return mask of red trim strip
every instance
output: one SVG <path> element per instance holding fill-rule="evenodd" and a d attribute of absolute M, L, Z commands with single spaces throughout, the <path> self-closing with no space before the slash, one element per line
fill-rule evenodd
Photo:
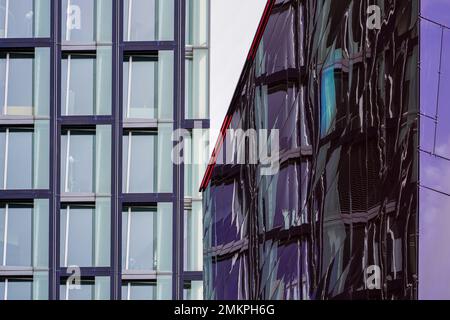
<path fill-rule="evenodd" d="M 275 0 L 268 0 L 265 7 L 260 23 L 259 23 L 257 31 L 253 41 L 248 55 L 247 60 L 253 61 L 256 55 L 260 42 L 262 38 L 268 22 L 274 5 L 275 4 Z"/>
<path fill-rule="evenodd" d="M 222 125 L 219 136 L 212 154 L 210 161 L 208 165 L 200 187 L 200 192 L 205 191 L 209 183 L 219 154 L 221 149 L 228 129 L 232 119 L 232 114 L 227 114 Z M 246 69 L 246 65 L 254 61 L 259 45 L 264 33 L 266 28 L 276 0 L 268 0 L 265 7 L 263 14 L 249 52 L 244 70 Z M 242 82 L 242 76 L 240 80 Z"/>

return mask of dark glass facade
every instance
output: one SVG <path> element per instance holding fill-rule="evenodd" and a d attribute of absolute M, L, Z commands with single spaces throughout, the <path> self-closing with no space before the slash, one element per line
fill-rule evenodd
<path fill-rule="evenodd" d="M 413 299 L 417 298 L 418 186 L 418 48 L 418 0 L 340 1 L 278 0 L 269 1 L 222 129 L 224 135 L 220 138 L 203 181 L 204 201 L 205 299 Z M 263 128 L 278 133 L 278 138 L 268 143 L 274 151 L 274 143 L 279 142 L 279 150 L 270 152 L 267 159 L 250 160 L 252 137 L 258 144 L 267 142 L 267 138 L 258 134 Z M 372 13 L 367 10 L 371 5 L 378 5 L 381 20 L 378 29 L 367 23 Z M 241 129 L 249 135 L 228 144 L 228 129 Z M 267 163 L 280 164 L 270 168 L 273 172 L 267 172 Z M 226 160 L 244 157 L 245 163 Z"/>
<path fill-rule="evenodd" d="M 180 141 L 172 138 L 174 131 L 183 130 L 191 140 L 186 152 L 198 156 L 207 151 L 207 144 L 197 144 L 209 127 L 209 0 L 0 0 L 0 300 L 65 299 L 202 299 L 202 243 L 197 231 L 201 229 L 202 195 L 197 191 L 202 170 L 200 162 L 182 164 L 172 159 L 172 150 Z"/>

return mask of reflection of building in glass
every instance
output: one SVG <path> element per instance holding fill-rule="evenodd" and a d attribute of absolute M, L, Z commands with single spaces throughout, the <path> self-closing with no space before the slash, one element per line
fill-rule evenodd
<path fill-rule="evenodd" d="M 209 126 L 209 0 L 0 0 L 0 300 L 41 299 L 196 299 L 202 298 L 201 193 L 197 192 L 205 164 L 198 160 L 206 153 L 207 145 L 200 143 Z M 173 130 L 185 129 L 185 155 L 195 160 L 183 165 L 174 164 L 171 159 Z M 71 286 L 80 275 L 80 288 Z"/>
<path fill-rule="evenodd" d="M 238 142 L 227 144 L 220 139 L 202 184 L 204 193 L 205 279 L 205 299 L 357 299 L 361 298 L 414 299 L 417 295 L 417 192 L 418 164 L 417 160 L 418 18 L 417 1 L 380 1 L 382 25 L 380 30 L 367 30 L 365 13 L 370 1 L 312 1 L 278 0 L 269 1 L 254 43 L 224 123 L 223 129 L 279 129 L 280 154 L 271 154 L 280 159 L 280 171 L 273 175 L 262 175 L 262 164 L 228 164 L 224 159 L 234 157 L 241 147 Z M 379 276 L 379 284 L 372 276 Z"/>

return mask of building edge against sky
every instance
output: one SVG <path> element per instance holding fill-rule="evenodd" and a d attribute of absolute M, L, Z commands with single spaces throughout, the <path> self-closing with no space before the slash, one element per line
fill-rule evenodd
<path fill-rule="evenodd" d="M 199 299 L 202 295 L 201 194 L 197 192 L 204 169 L 203 157 L 207 158 L 209 118 L 209 0 L 62 0 L 10 1 L 0 9 L 0 163 L 1 167 L 0 208 L 0 300 L 43 299 Z M 182 133 L 185 158 L 191 158 L 184 164 L 174 163 L 171 158 L 172 149 L 180 142 L 171 140 L 173 131 Z M 72 283 L 79 276 L 81 282 Z"/>
<path fill-rule="evenodd" d="M 417 298 L 418 200 L 418 72 L 419 44 L 418 23 L 419 1 L 379 1 L 383 22 L 380 30 L 367 30 L 365 10 L 369 1 L 325 2 L 314 8 L 309 1 L 268 1 L 265 13 L 222 128 L 224 136 L 220 136 L 202 184 L 204 193 L 205 299 L 360 299 L 365 298 L 398 299 L 413 299 Z M 275 175 L 263 176 L 263 164 L 252 165 L 226 161 L 239 159 L 239 154 L 251 154 L 253 150 L 239 151 L 245 140 L 224 141 L 230 133 L 227 129 L 279 129 L 280 149 L 276 156 L 281 167 Z M 370 283 L 373 272 L 381 272 L 380 282 Z"/>

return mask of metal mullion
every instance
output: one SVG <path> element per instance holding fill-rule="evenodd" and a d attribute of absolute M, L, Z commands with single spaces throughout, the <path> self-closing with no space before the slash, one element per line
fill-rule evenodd
<path fill-rule="evenodd" d="M 132 72 L 133 60 L 133 56 L 130 55 L 129 57 L 128 68 L 128 78 L 127 89 L 128 87 L 127 96 L 127 119 L 130 118 L 130 111 L 131 97 L 131 93 L 132 87 L 131 89 Z"/>
<path fill-rule="evenodd" d="M 70 132 L 72 131 L 68 130 L 67 133 L 66 152 L 65 171 L 65 180 L 64 191 L 65 193 L 69 192 L 68 187 L 69 168 L 69 164 L 70 146 L 70 136 L 71 138 Z"/>
<path fill-rule="evenodd" d="M 9 0 L 6 0 L 5 9 L 5 20 L 4 24 L 5 36 L 6 39 L 8 37 L 8 33 L 9 15 Z"/>
<path fill-rule="evenodd" d="M 132 142 L 132 134 L 130 130 L 128 137 L 128 141 L 127 160 L 127 166 L 126 185 L 126 193 L 129 193 L 130 185 L 130 179 L 131 161 Z"/>
<path fill-rule="evenodd" d="M 66 91 L 65 96 L 66 94 L 65 105 L 65 115 L 69 115 L 69 102 L 70 84 L 71 66 L 71 55 L 70 53 L 67 57 L 67 65 L 66 84 Z"/>
<path fill-rule="evenodd" d="M 57 299 L 59 296 L 59 281 L 56 277 L 59 266 L 59 235 L 60 231 L 59 220 L 60 205 L 58 196 L 60 187 L 60 168 L 59 161 L 60 129 L 58 125 L 57 117 L 60 103 L 60 94 L 59 90 L 60 84 L 59 80 L 61 55 L 57 40 L 61 38 L 59 25 L 60 27 L 61 14 L 59 14 L 60 1 L 51 1 L 50 5 L 51 25 L 49 44 L 51 51 L 50 60 L 50 68 L 51 72 L 50 79 L 51 83 L 50 96 L 50 159 L 49 163 L 50 167 L 50 183 L 49 187 L 51 193 L 50 197 L 49 228 L 49 280 L 48 287 L 49 299 Z"/>
<path fill-rule="evenodd" d="M 8 280 L 6 277 L 5 281 L 5 285 L 4 296 L 4 300 L 8 300 Z"/>
<path fill-rule="evenodd" d="M 9 81 L 9 72 L 10 58 L 10 54 L 9 51 L 6 55 L 5 77 L 5 81 L 4 98 L 4 115 L 7 115 L 8 107 L 8 99 Z"/>
<path fill-rule="evenodd" d="M 65 252 L 64 259 L 64 266 L 67 267 L 68 265 L 68 242 L 69 238 L 70 220 L 70 206 L 67 206 L 66 210 L 66 214 L 65 233 L 65 240 L 64 245 L 65 249 L 64 254 Z"/>
<path fill-rule="evenodd" d="M 122 88 L 119 89 L 121 79 L 119 79 L 121 63 L 120 38 L 122 34 L 121 21 L 123 20 L 121 16 L 121 6 L 124 1 L 114 0 L 112 7 L 112 44 L 113 51 L 112 60 L 112 123 L 112 153 L 111 178 L 112 186 L 111 194 L 112 198 L 111 211 L 111 266 L 110 273 L 111 277 L 110 298 L 114 300 L 121 298 L 121 253 L 120 249 L 121 245 L 121 227 L 122 212 L 120 199 L 119 195 L 122 187 L 120 163 L 121 159 L 120 147 L 122 142 L 122 135 L 120 129 L 120 103 Z"/>
<path fill-rule="evenodd" d="M 8 229 L 8 213 L 9 215 L 8 208 L 8 204 L 5 205 L 5 210 L 4 231 L 4 239 L 3 256 L 2 265 L 5 266 L 6 266 L 7 247 Z"/>
<path fill-rule="evenodd" d="M 67 18 L 69 17 L 66 17 L 66 30 L 65 41 L 68 42 L 70 41 L 71 32 L 71 28 L 68 28 L 67 23 Z M 66 16 L 69 11 L 69 9 L 71 5 L 71 0 L 67 0 Z M 61 15 L 62 17 L 62 12 Z M 61 26 L 62 28 L 62 23 Z"/>
<path fill-rule="evenodd" d="M 130 41 L 131 35 L 131 24 L 132 8 L 133 0 L 129 0 L 128 3 L 128 16 L 127 33 L 127 41 Z"/>
<path fill-rule="evenodd" d="M 7 186 L 7 181 L 8 163 L 9 139 L 10 129 L 8 128 L 6 129 L 5 138 L 5 149 L 4 166 L 3 189 L 6 190 Z"/>
<path fill-rule="evenodd" d="M 132 215 L 131 209 L 131 205 L 128 209 L 127 218 L 127 229 L 126 256 L 125 266 L 125 270 L 128 270 L 129 268 L 129 260 L 130 248 L 130 244 L 131 220 L 131 213 Z"/>

